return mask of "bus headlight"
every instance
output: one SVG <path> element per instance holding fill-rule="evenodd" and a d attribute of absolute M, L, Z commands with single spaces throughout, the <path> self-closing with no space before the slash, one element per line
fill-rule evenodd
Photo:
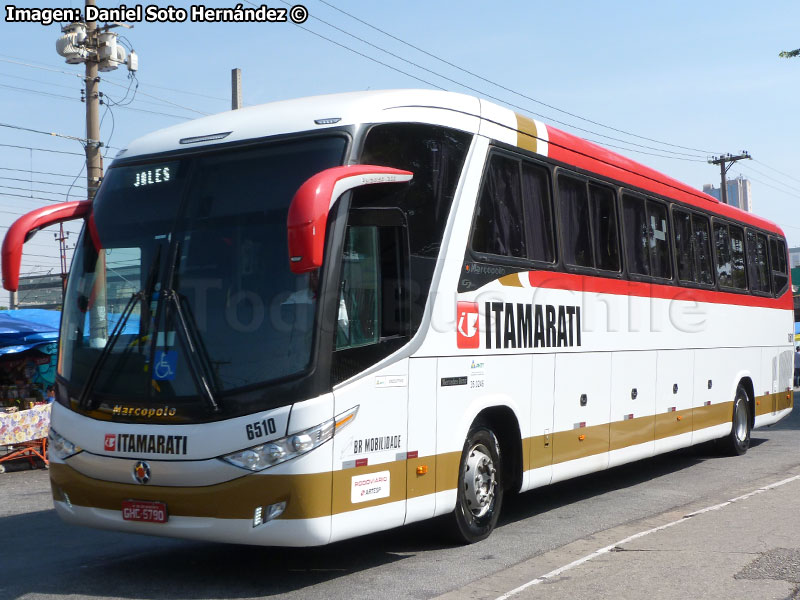
<path fill-rule="evenodd" d="M 292 459 L 308 452 L 330 440 L 340 430 L 354 420 L 359 407 L 355 406 L 332 419 L 301 432 L 220 457 L 220 459 L 241 468 L 251 471 L 260 471 Z"/>
<path fill-rule="evenodd" d="M 68 440 L 56 432 L 54 429 L 50 428 L 48 435 L 48 452 L 61 460 L 68 458 L 84 450 Z"/>

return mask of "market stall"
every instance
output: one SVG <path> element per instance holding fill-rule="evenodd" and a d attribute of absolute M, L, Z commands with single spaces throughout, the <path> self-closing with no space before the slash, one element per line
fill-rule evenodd
<path fill-rule="evenodd" d="M 0 473 L 5 471 L 6 465 L 14 461 L 26 460 L 32 466 L 43 463 L 47 465 L 46 444 L 50 418 L 50 408 L 48 392 L 54 386 L 57 355 L 57 343 L 60 312 L 39 309 L 25 309 L 14 311 L 0 311 Z"/>

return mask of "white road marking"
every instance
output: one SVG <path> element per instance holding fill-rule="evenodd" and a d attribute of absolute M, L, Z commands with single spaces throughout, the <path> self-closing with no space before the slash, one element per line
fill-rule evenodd
<path fill-rule="evenodd" d="M 651 529 L 637 533 L 615 543 L 597 550 L 583 557 L 547 573 L 528 582 L 500 596 L 495 600 L 506 600 L 532 586 L 542 583 L 608 552 L 619 546 L 648 535 L 668 528 L 683 522 L 692 517 L 709 512 L 719 510 L 731 504 L 784 485 L 800 479 L 800 474 L 767 485 L 722 503 L 704 508 L 685 515 L 679 519 Z"/>

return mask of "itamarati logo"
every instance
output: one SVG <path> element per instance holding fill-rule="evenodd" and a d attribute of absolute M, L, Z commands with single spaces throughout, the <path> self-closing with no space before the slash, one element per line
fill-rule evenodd
<path fill-rule="evenodd" d="M 478 303 L 459 301 L 457 304 L 457 347 L 463 349 L 474 349 L 479 348 L 480 344 L 479 323 L 479 308 Z"/>

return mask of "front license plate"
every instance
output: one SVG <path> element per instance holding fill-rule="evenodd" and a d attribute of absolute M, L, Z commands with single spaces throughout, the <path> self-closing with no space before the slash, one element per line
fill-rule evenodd
<path fill-rule="evenodd" d="M 145 501 L 127 500 L 122 502 L 122 516 L 124 520 L 144 522 L 161 523 L 167 522 L 168 518 L 167 507 L 165 503 L 159 502 Z"/>

